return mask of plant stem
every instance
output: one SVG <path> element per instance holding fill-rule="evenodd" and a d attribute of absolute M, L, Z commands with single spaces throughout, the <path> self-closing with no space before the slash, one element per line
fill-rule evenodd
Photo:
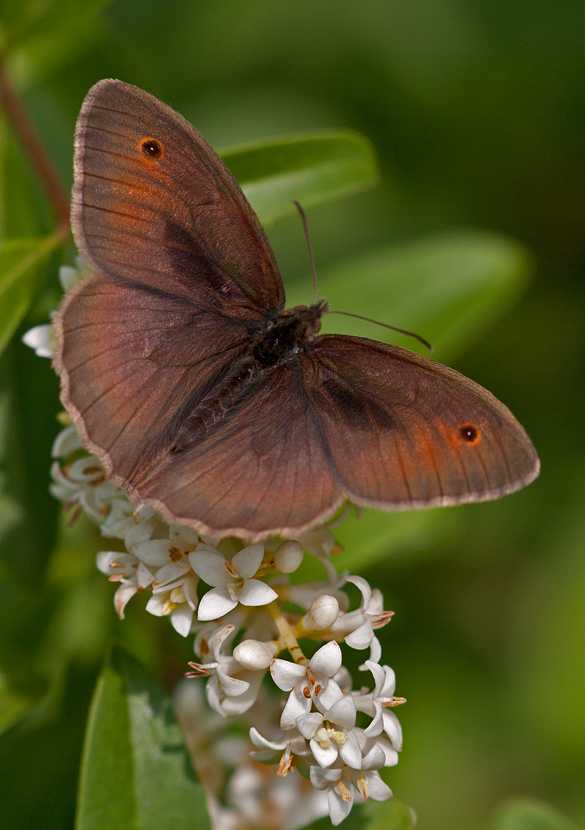
<path fill-rule="evenodd" d="M 0 58 L 0 101 L 5 111 L 9 121 L 32 164 L 40 180 L 57 218 L 57 224 L 56 235 L 61 242 L 66 242 L 69 232 L 69 199 L 57 173 L 47 153 L 36 128 L 30 119 L 16 90 L 6 74 L 3 62 Z"/>
<path fill-rule="evenodd" d="M 282 612 L 277 602 L 275 601 L 267 606 L 277 629 L 280 640 L 291 655 L 295 663 L 306 665 L 308 662 L 301 649 L 295 636 L 293 629 L 288 622 Z"/>

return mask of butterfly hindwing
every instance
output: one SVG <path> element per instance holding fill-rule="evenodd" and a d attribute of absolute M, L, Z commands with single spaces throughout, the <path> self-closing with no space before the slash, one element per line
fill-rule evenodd
<path fill-rule="evenodd" d="M 184 451 L 170 455 L 137 489 L 140 498 L 154 503 L 167 518 L 192 524 L 203 532 L 218 536 L 235 535 L 257 540 L 272 534 L 289 535 L 328 519 L 337 509 L 345 497 L 333 474 L 318 422 L 308 405 L 300 371 L 296 368 L 280 367 L 273 370 L 255 384 L 239 402 L 234 402 L 221 422 Z"/>
<path fill-rule="evenodd" d="M 358 504 L 396 510 L 492 499 L 521 488 L 534 479 L 539 471 L 538 457 L 527 434 L 509 410 L 485 389 L 453 370 L 403 349 L 361 338 L 329 335 L 318 338 L 310 366 L 304 373 L 307 396 L 321 423 L 338 482 L 352 501 Z"/>

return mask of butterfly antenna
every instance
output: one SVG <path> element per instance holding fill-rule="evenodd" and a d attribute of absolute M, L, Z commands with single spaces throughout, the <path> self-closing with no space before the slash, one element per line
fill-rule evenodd
<path fill-rule="evenodd" d="M 336 311 L 326 310 L 324 314 L 340 314 L 373 323 L 414 338 L 419 341 L 428 348 L 430 352 L 434 351 L 433 347 L 428 341 L 418 334 L 410 331 L 404 330 L 400 328 L 375 320 L 371 318 L 343 311 Z"/>
<path fill-rule="evenodd" d="M 317 299 L 318 293 L 316 271 L 313 253 L 309 234 L 308 225 L 305 213 L 300 203 L 295 199 L 291 199 L 292 203 L 296 206 L 300 214 L 303 225 L 304 231 L 309 253 L 311 263 L 314 286 L 314 292 L 313 305 L 317 304 Z"/>

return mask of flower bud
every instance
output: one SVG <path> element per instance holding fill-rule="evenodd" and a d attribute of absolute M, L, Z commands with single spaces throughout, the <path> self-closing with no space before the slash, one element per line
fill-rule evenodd
<path fill-rule="evenodd" d="M 272 642 L 262 642 L 251 639 L 246 639 L 236 646 L 233 652 L 233 656 L 238 663 L 247 670 L 258 670 L 268 668 L 276 651 L 276 645 Z"/>
<path fill-rule="evenodd" d="M 302 562 L 304 554 L 302 545 L 298 541 L 289 540 L 280 544 L 275 553 L 274 558 L 276 569 L 282 573 L 292 573 L 299 567 Z"/>
<path fill-rule="evenodd" d="M 334 596 L 323 594 L 315 599 L 312 603 L 307 613 L 303 618 L 301 622 L 305 629 L 318 631 L 327 629 L 335 622 L 339 614 L 339 604 L 337 600 Z"/>

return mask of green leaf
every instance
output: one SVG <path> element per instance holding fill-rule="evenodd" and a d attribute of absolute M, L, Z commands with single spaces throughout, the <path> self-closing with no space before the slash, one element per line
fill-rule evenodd
<path fill-rule="evenodd" d="M 342 830 L 412 830 L 415 826 L 415 817 L 411 809 L 401 801 L 392 798 L 385 802 L 376 802 L 369 800 L 364 803 L 354 805 L 348 816 L 341 825 Z M 328 816 L 317 820 L 309 825 L 305 830 L 331 830 L 331 822 Z"/>
<path fill-rule="evenodd" d="M 348 263 L 328 269 L 319 276 L 319 295 L 326 297 L 332 309 L 349 311 L 419 333 L 434 344 L 436 358 L 444 361 L 462 349 L 513 303 L 527 283 L 532 270 L 532 258 L 522 245 L 499 234 L 480 231 L 461 231 L 437 235 L 399 247 L 387 247 L 356 258 Z M 334 531 L 345 550 L 336 561 L 338 567 L 362 567 L 375 561 L 396 546 L 418 546 L 418 540 L 444 521 L 443 510 L 395 514 L 366 509 L 358 520 L 353 514 Z M 425 348 L 418 341 L 361 320 L 335 315 L 323 317 L 323 331 L 336 331 L 398 344 L 425 353 Z M 289 306 L 306 300 L 306 287 L 296 284 L 289 293 Z"/>
<path fill-rule="evenodd" d="M 16 239 L 6 241 L 0 245 L 0 353 L 2 352 L 30 307 L 43 278 L 43 268 L 52 252 L 60 244 L 54 236 L 29 239 Z"/>
<path fill-rule="evenodd" d="M 254 208 L 262 224 L 268 225 L 276 219 L 292 214 L 296 210 L 290 200 L 297 199 L 305 208 L 310 206 L 358 192 L 374 185 L 378 178 L 376 155 L 371 142 L 356 131 L 341 131 L 318 132 L 256 143 L 239 148 L 230 148 L 221 153 L 222 158 L 243 189 Z"/>
<path fill-rule="evenodd" d="M 377 802 L 368 801 L 366 807 L 366 813 L 369 819 L 367 823 L 367 830 L 412 830 L 415 826 L 416 819 L 412 810 L 404 803 L 394 798 L 388 801 L 379 803 Z"/>
<path fill-rule="evenodd" d="M 518 242 L 494 232 L 470 230 L 438 234 L 409 244 L 381 248 L 319 273 L 319 294 L 327 299 L 332 309 L 360 314 L 404 329 L 416 331 L 432 343 L 439 360 L 458 352 L 508 308 L 524 288 L 533 269 L 529 252 Z M 411 349 L 428 353 L 418 341 L 360 320 L 331 315 L 323 319 L 323 331 L 337 331 L 405 345 Z M 294 286 L 288 303 L 295 306 L 306 294 L 306 286 Z"/>
<path fill-rule="evenodd" d="M 101 32 L 101 27 L 96 19 L 99 11 L 112 0 L 85 0 L 81 3 L 76 0 L 53 0 L 49 3 L 42 0 L 29 0 L 25 3 L 13 0 L 3 0 L 1 33 L 6 53 L 10 55 L 16 74 L 24 81 L 29 74 L 35 75 L 62 65 L 83 49 L 88 41 L 94 40 Z"/>
<path fill-rule="evenodd" d="M 31 706 L 31 701 L 29 697 L 10 688 L 7 678 L 0 671 L 0 734 L 19 720 L 23 715 Z"/>
<path fill-rule="evenodd" d="M 118 830 L 190 830 L 210 827 L 202 788 L 195 778 L 179 727 L 172 714 L 170 703 L 158 685 L 132 657 L 116 647 L 97 684 L 88 724 L 82 765 L 76 830 L 105 830 L 114 826 Z"/>
<path fill-rule="evenodd" d="M 513 799 L 501 807 L 494 820 L 490 826 L 491 830 L 580 830 L 574 823 L 548 805 L 533 799 Z"/>

